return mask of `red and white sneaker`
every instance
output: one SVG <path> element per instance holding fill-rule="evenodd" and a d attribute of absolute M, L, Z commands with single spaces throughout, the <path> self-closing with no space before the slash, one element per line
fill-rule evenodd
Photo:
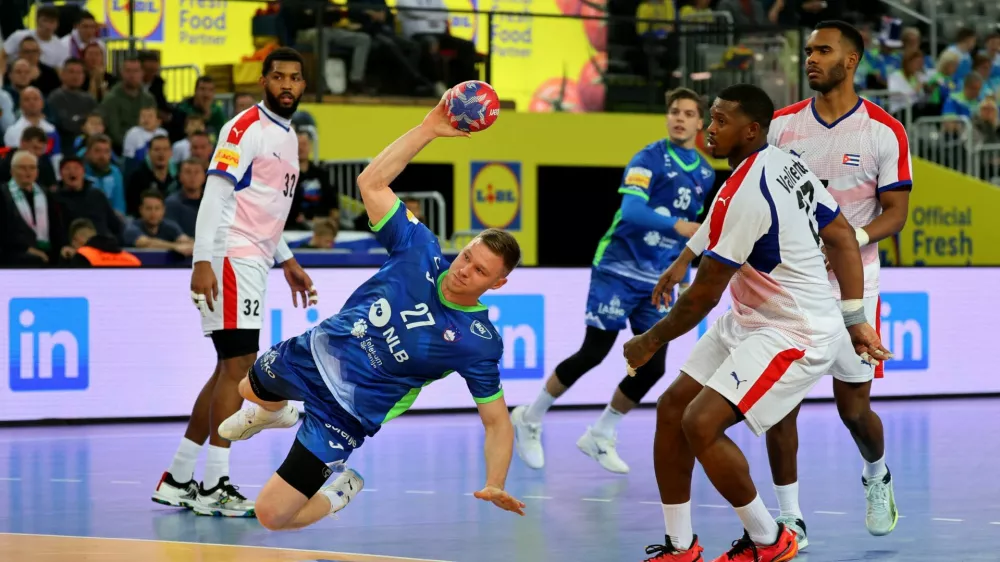
<path fill-rule="evenodd" d="M 731 550 L 717 558 L 712 562 L 786 562 L 793 559 L 798 553 L 798 548 L 795 533 L 780 523 L 777 541 L 771 545 L 762 545 L 754 543 L 746 531 L 741 539 L 733 542 Z"/>
<path fill-rule="evenodd" d="M 704 558 L 702 556 L 703 548 L 699 545 L 697 536 L 695 534 L 691 545 L 686 551 L 680 551 L 672 545 L 670 537 L 666 536 L 664 545 L 651 545 L 646 547 L 646 555 L 654 555 L 643 562 L 703 562 Z"/>

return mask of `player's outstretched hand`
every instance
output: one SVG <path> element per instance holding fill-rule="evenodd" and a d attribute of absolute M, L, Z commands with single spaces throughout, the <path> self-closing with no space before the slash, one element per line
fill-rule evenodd
<path fill-rule="evenodd" d="M 674 261 L 661 275 L 656 285 L 652 294 L 652 303 L 654 307 L 665 306 L 669 306 L 671 302 L 673 293 L 673 288 L 678 284 L 683 281 L 687 273 L 687 265 Z"/>
<path fill-rule="evenodd" d="M 629 376 L 634 376 L 636 369 L 647 363 L 658 348 L 648 335 L 648 332 L 635 336 L 625 343 L 624 350 L 624 354 L 627 364 L 627 372 Z"/>
<path fill-rule="evenodd" d="M 873 327 L 867 323 L 861 323 L 848 328 L 849 333 L 856 352 L 863 360 L 877 364 L 882 361 L 893 358 L 891 352 L 883 346 L 879 335 Z"/>
<path fill-rule="evenodd" d="M 307 308 L 318 304 L 318 293 L 313 284 L 310 277 L 300 265 L 294 259 L 290 259 L 282 264 L 286 280 L 288 283 L 292 293 L 294 307 L 298 307 L 299 298 L 301 298 L 303 308 Z"/>
<path fill-rule="evenodd" d="M 524 512 L 525 504 L 515 498 L 505 491 L 494 486 L 488 486 L 473 494 L 475 498 L 491 502 L 502 509 L 524 516 Z"/>
<path fill-rule="evenodd" d="M 470 137 L 472 134 L 457 129 L 452 126 L 449 119 L 446 99 L 447 93 L 441 99 L 435 108 L 429 112 L 422 122 L 422 126 L 433 133 L 435 137 Z"/>
<path fill-rule="evenodd" d="M 206 307 L 208 311 L 214 311 L 214 303 L 218 297 L 218 286 L 216 277 L 212 269 L 210 262 L 204 261 L 194 263 L 190 286 L 191 296 L 195 305 L 201 312 L 203 316 L 207 314 Z"/>

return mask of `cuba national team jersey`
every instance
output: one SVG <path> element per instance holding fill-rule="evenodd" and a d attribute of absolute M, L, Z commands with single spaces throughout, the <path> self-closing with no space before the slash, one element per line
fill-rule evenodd
<path fill-rule="evenodd" d="M 712 167 L 700 157 L 697 150 L 677 147 L 665 139 L 650 144 L 637 153 L 628 164 L 619 191 L 626 198 L 632 196 L 641 198 L 659 214 L 681 220 L 695 221 L 702 208 L 705 197 L 714 185 L 715 173 Z M 611 226 L 600 242 L 593 263 L 594 268 L 638 281 L 655 284 L 663 270 L 680 254 L 684 241 L 672 228 L 657 230 L 625 221 L 619 208 Z"/>
<path fill-rule="evenodd" d="M 389 258 L 376 274 L 355 290 L 339 312 L 312 329 L 308 335 L 313 359 L 325 384 L 338 404 L 360 422 L 367 435 L 374 435 L 381 425 L 403 413 L 412 405 L 423 387 L 456 371 L 464 378 L 476 404 L 488 403 L 503 397 L 498 366 L 504 347 L 499 334 L 488 318 L 487 307 L 483 305 L 463 306 L 447 302 L 440 287 L 450 265 L 443 257 L 436 237 L 397 201 L 392 210 L 372 228 L 378 241 L 390 252 Z"/>

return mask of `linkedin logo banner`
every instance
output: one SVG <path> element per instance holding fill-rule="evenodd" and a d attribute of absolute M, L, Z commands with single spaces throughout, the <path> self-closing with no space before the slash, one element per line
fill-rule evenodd
<path fill-rule="evenodd" d="M 7 271 L 0 287 L 0 324 L 9 331 L 0 343 L 0 421 L 58 418 L 101 418 L 187 415 L 196 395 L 213 369 L 216 357 L 210 340 L 201 334 L 199 314 L 190 301 L 188 270 Z M 983 298 L 1000 285 L 1000 269 L 886 269 L 882 271 L 880 325 L 883 340 L 896 356 L 886 364 L 887 375 L 873 384 L 874 395 L 914 395 L 1000 392 L 1000 378 L 993 376 L 989 356 L 968 350 L 992 349 L 995 318 L 1000 317 L 1000 299 Z M 506 286 L 482 298 L 505 350 L 499 367 L 508 404 L 523 404 L 535 398 L 543 381 L 561 361 L 578 350 L 583 340 L 590 273 L 587 269 L 517 269 Z M 261 349 L 303 332 L 337 311 L 353 290 L 374 271 L 318 269 L 309 271 L 322 296 L 321 307 L 307 310 L 292 307 L 290 292 L 279 269 L 272 272 L 262 318 Z M 621 347 L 631 334 L 625 330 L 605 361 L 582 379 L 560 400 L 561 404 L 606 404 L 625 373 Z M 424 388 L 413 408 L 475 407 L 464 381 L 457 373 Z M 667 376 L 646 396 L 652 403 L 677 373 L 699 337 L 729 306 L 728 296 L 703 324 L 668 346 Z M 831 397 L 830 378 L 818 383 L 810 396 Z M 607 295 L 609 300 L 625 301 L 624 295 Z"/>

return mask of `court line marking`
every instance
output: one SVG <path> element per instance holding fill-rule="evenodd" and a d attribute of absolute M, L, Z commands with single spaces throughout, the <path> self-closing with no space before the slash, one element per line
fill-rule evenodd
<path fill-rule="evenodd" d="M 21 478 L 17 477 L 0 477 L 0 481 L 21 481 Z"/>
<path fill-rule="evenodd" d="M 847 513 L 846 512 L 834 511 L 826 511 L 818 510 L 813 512 L 817 514 L 832 515 L 836 515 L 840 516 L 847 515 Z"/>
<path fill-rule="evenodd" d="M 138 481 L 136 481 L 113 480 L 109 482 L 112 484 L 131 485 L 138 485 L 142 483 Z"/>
<path fill-rule="evenodd" d="M 367 557 L 379 559 L 393 560 L 401 562 L 451 562 L 442 560 L 413 558 L 374 554 L 362 553 L 333 552 L 288 548 L 282 548 L 254 545 L 240 545 L 183 541 L 106 537 L 97 537 L 74 535 L 64 535 L 0 532 L 0 535 L 57 538 L 86 539 L 97 540 L 154 543 L 160 543 L 237 548 L 248 548 L 260 550 L 266 550 L 315 554 L 321 554 L 325 556 L 346 556 Z"/>
<path fill-rule="evenodd" d="M 432 495 L 436 494 L 436 491 L 418 490 L 407 490 L 403 493 L 409 494 L 426 495 Z"/>
<path fill-rule="evenodd" d="M 372 489 L 366 488 L 364 488 L 360 491 L 365 492 L 378 492 L 378 489 L 370 488 Z"/>
<path fill-rule="evenodd" d="M 529 495 L 525 495 L 524 498 L 527 499 L 550 500 L 553 499 L 551 496 L 549 496 Z"/>
<path fill-rule="evenodd" d="M 638 503 L 645 505 L 657 505 L 659 506 L 663 504 L 660 502 L 653 502 L 645 501 L 641 501 Z"/>
<path fill-rule="evenodd" d="M 732 507 L 728 505 L 702 504 L 700 504 L 696 507 L 708 508 L 717 509 L 728 509 Z"/>
<path fill-rule="evenodd" d="M 49 482 L 61 483 L 81 483 L 82 481 L 83 480 L 77 479 L 67 479 L 53 478 L 49 480 L 51 481 Z"/>
<path fill-rule="evenodd" d="M 245 488 L 253 488 L 255 489 L 262 488 L 262 485 L 246 484 L 242 484 L 238 487 Z"/>
<path fill-rule="evenodd" d="M 947 522 L 964 522 L 964 520 L 962 519 L 950 518 L 938 518 L 936 517 L 931 519 L 934 521 Z"/>
<path fill-rule="evenodd" d="M 613 501 L 611 499 L 599 498 L 581 498 L 581 501 L 593 502 L 610 503 Z"/>
<path fill-rule="evenodd" d="M 1000 522 L 990 522 L 991 525 L 1000 525 Z"/>

